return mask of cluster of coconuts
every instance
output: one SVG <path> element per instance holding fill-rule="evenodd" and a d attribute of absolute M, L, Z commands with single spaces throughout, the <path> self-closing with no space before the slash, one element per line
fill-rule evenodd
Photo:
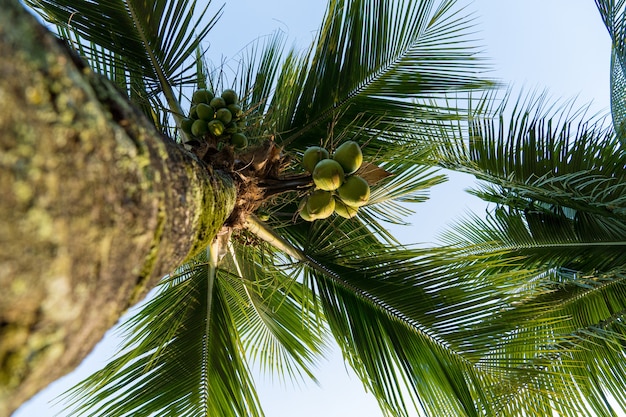
<path fill-rule="evenodd" d="M 218 140 L 230 141 L 233 146 L 238 149 L 244 149 L 248 144 L 248 140 L 243 132 L 245 123 L 243 112 L 241 107 L 238 103 L 238 95 L 233 89 L 224 89 L 219 97 L 207 89 L 199 89 L 194 92 L 192 96 L 192 103 L 188 117 L 182 120 L 181 127 L 185 133 L 194 137 L 205 137 L 205 135 L 209 135 Z"/>
<path fill-rule="evenodd" d="M 363 155 L 358 143 L 351 141 L 346 141 L 335 150 L 332 157 L 325 148 L 317 146 L 307 148 L 303 154 L 302 163 L 304 169 L 311 173 L 316 188 L 300 202 L 299 213 L 304 220 L 309 221 L 327 218 L 334 213 L 345 218 L 355 217 L 359 208 L 368 202 L 370 195 L 370 188 L 367 181 L 354 173 L 360 168 L 363 161 Z"/>

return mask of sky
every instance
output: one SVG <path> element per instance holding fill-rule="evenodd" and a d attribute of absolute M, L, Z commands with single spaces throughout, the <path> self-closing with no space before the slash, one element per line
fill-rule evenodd
<path fill-rule="evenodd" d="M 493 68 L 489 75 L 508 84 L 526 89 L 547 89 L 552 97 L 566 99 L 577 97 L 577 104 L 591 103 L 593 112 L 607 113 L 609 109 L 610 40 L 593 0 L 475 0 L 471 1 L 459 1 L 476 15 L 476 36 L 484 47 L 484 55 Z M 374 398 L 365 393 L 359 380 L 345 366 L 337 351 L 319 365 L 317 374 L 319 385 L 308 383 L 295 386 L 270 381 L 262 376 L 258 380 L 258 392 L 267 417 L 337 417 L 341 416 L 382 417 Z M 326 7 L 326 0 L 265 0 L 239 0 L 227 2 L 222 18 L 211 35 L 210 56 L 217 61 L 231 57 L 253 39 L 281 28 L 289 37 L 289 43 L 304 49 L 313 39 Z M 429 201 L 412 207 L 416 213 L 409 219 L 413 226 L 398 229 L 399 238 L 407 243 L 431 242 L 453 221 L 469 211 L 479 212 L 485 209 L 483 204 L 464 192 L 472 183 L 472 179 L 454 174 L 449 182 L 433 189 Z M 119 341 L 109 334 L 74 373 L 53 384 L 16 412 L 13 417 L 53 416 L 62 409 L 48 404 L 59 394 L 104 364 L 115 351 Z M 213 0 L 213 11 L 222 2 Z"/>

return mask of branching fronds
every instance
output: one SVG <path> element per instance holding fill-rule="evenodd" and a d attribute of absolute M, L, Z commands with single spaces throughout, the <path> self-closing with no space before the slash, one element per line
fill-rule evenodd
<path fill-rule="evenodd" d="M 175 91 L 177 86 L 196 82 L 194 53 L 206 37 L 221 13 L 221 9 L 212 17 L 203 19 L 211 3 L 207 1 L 199 10 L 196 0 L 155 1 L 119 0 L 97 2 L 82 0 L 26 0 L 27 4 L 37 11 L 49 22 L 57 26 L 61 35 L 88 60 L 92 67 L 102 69 L 105 74 L 115 74 L 120 81 L 126 80 L 125 91 L 132 92 L 134 81 L 139 80 L 145 84 L 147 96 L 143 100 L 163 92 L 170 114 L 178 121 L 184 112 Z"/>

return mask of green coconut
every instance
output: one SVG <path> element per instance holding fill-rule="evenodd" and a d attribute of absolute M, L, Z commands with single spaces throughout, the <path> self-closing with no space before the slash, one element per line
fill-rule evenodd
<path fill-rule="evenodd" d="M 234 147 L 238 149 L 242 149 L 248 146 L 248 140 L 247 138 L 244 134 L 240 133 L 234 133 L 231 137 L 231 142 Z"/>
<path fill-rule="evenodd" d="M 198 118 L 203 120 L 208 121 L 212 120 L 214 117 L 214 112 L 215 114 L 214 108 L 207 104 L 203 103 L 200 103 L 196 105 L 196 111 Z"/>
<path fill-rule="evenodd" d="M 316 219 L 315 216 L 311 215 L 308 210 L 307 203 L 308 201 L 308 197 L 305 197 L 300 203 L 299 205 L 298 212 L 301 218 L 305 220 L 310 222 Z"/>
<path fill-rule="evenodd" d="M 343 185 L 337 189 L 337 193 L 340 199 L 346 204 L 355 207 L 359 207 L 365 204 L 369 201 L 370 193 L 370 187 L 366 180 L 358 176 L 354 175 L 347 178 Z"/>
<path fill-rule="evenodd" d="M 233 118 L 238 118 L 242 116 L 243 115 L 243 111 L 240 105 L 236 104 L 229 104 L 228 103 L 227 108 L 231 111 Z"/>
<path fill-rule="evenodd" d="M 190 107 L 189 118 L 196 120 L 198 119 L 197 110 L 196 112 L 197 105 L 193 105 Z"/>
<path fill-rule="evenodd" d="M 232 118 L 232 114 L 230 110 L 226 108 L 221 108 L 219 109 L 218 109 L 215 115 L 215 117 L 224 123 L 225 125 L 231 122 Z"/>
<path fill-rule="evenodd" d="M 215 97 L 210 101 L 210 105 L 214 108 L 217 109 L 221 108 L 226 107 L 226 103 L 224 99 L 221 97 Z"/>
<path fill-rule="evenodd" d="M 214 98 L 214 94 L 210 90 L 204 89 L 199 89 L 194 92 L 192 96 L 192 103 L 196 104 L 201 103 L 209 104 L 212 99 Z"/>
<path fill-rule="evenodd" d="M 202 136 L 208 132 L 208 126 L 206 121 L 199 119 L 194 121 L 191 127 L 191 132 L 193 136 Z"/>
<path fill-rule="evenodd" d="M 220 121 L 216 119 L 215 119 L 208 122 L 208 131 L 213 135 L 217 137 L 217 136 L 221 136 L 224 132 L 225 128 L 224 124 Z"/>
<path fill-rule="evenodd" d="M 329 159 L 329 152 L 325 148 L 317 146 L 313 146 L 306 149 L 303 155 L 302 164 L 305 170 L 312 173 L 317 163 L 324 159 Z"/>
<path fill-rule="evenodd" d="M 181 121 L 181 128 L 185 133 L 190 134 L 192 133 L 192 126 L 195 121 L 193 119 L 189 118 L 183 118 Z"/>
<path fill-rule="evenodd" d="M 341 199 L 335 199 L 335 205 L 334 212 L 340 216 L 348 219 L 356 216 L 358 211 L 358 207 L 354 207 L 344 203 Z"/>
<path fill-rule="evenodd" d="M 221 96 L 225 101 L 227 105 L 230 104 L 236 104 L 238 101 L 238 96 L 236 92 L 234 90 L 230 89 L 226 89 L 222 92 Z"/>
<path fill-rule="evenodd" d="M 308 214 L 309 214 L 316 219 L 323 219 L 329 217 L 334 212 L 335 206 L 335 200 L 333 196 L 329 191 L 320 190 L 316 190 L 308 196 L 307 203 L 306 203 Z"/>
<path fill-rule="evenodd" d="M 363 157 L 361 149 L 357 142 L 353 141 L 346 141 L 336 149 L 333 155 L 333 159 L 339 163 L 347 174 L 351 174 L 357 171 L 363 162 Z"/>
<path fill-rule="evenodd" d="M 345 176 L 343 169 L 339 163 L 331 159 L 323 159 L 316 164 L 312 174 L 313 180 L 315 184 L 320 190 L 331 191 L 338 189 L 343 184 Z"/>

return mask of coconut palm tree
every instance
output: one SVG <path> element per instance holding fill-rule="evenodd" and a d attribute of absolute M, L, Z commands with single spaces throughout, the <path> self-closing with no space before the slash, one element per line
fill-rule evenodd
<path fill-rule="evenodd" d="M 143 311 L 153 313 L 147 320 L 137 318 L 132 333 L 138 335 L 127 346 L 134 351 L 119 358 L 103 373 L 114 377 L 97 383 L 106 392 L 124 383 L 128 395 L 99 408 L 99 412 L 120 414 L 119 405 L 134 413 L 173 409 L 194 414 L 203 409 L 222 414 L 254 415 L 260 413 L 242 354 L 243 347 L 263 364 L 291 373 L 310 373 L 309 364 L 321 349 L 326 327 L 340 339 L 351 362 L 364 378 L 368 372 L 375 378 L 368 383 L 388 410 L 405 409 L 396 379 L 376 374 L 376 368 L 393 366 L 400 359 L 377 354 L 381 359 L 371 362 L 369 351 L 389 345 L 389 339 L 370 340 L 362 352 L 351 351 L 353 343 L 345 323 L 329 324 L 329 317 L 353 310 L 362 328 L 374 320 L 391 321 L 403 316 L 375 294 L 370 275 L 377 274 L 381 284 L 396 262 L 408 262 L 417 252 L 399 246 L 377 219 L 400 221 L 404 210 L 393 201 L 422 201 L 425 189 L 443 178 L 418 162 L 427 156 L 430 145 L 413 141 L 411 136 L 420 126 L 458 114 L 435 103 L 416 105 L 410 102 L 413 97 L 434 98 L 455 90 L 461 92 L 488 85 L 475 76 L 477 59 L 458 36 L 467 31 L 468 22 L 452 9 L 452 2 L 404 2 L 401 8 L 369 2 L 331 2 L 316 44 L 303 54 L 284 50 L 279 34 L 245 53 L 235 81 L 228 85 L 203 65 L 198 46 L 212 21 L 195 31 L 190 19 L 195 2 L 157 2 L 150 6 L 134 2 L 30 2 L 76 49 L 98 71 L 108 76 L 162 131 L 185 142 L 199 158 L 207 158 L 212 168 L 230 169 L 237 180 L 239 200 L 219 239 L 209 248 L 206 257 L 195 260 L 164 280 L 162 297 L 180 296 L 175 303 L 156 300 Z M 367 170 L 362 174 L 374 187 L 369 205 L 354 219 L 339 218 L 310 224 L 293 217 L 312 180 L 287 159 L 297 159 L 309 145 L 322 144 L 332 150 L 347 139 L 357 140 L 363 147 Z M 246 132 L 254 144 L 232 160 L 227 150 L 206 152 L 178 128 L 192 91 L 180 90 L 186 83 L 219 91 L 229 86 L 239 91 L 247 122 Z M 135 396 L 149 387 L 168 386 L 177 397 L 158 395 Z M 147 370 L 135 392 L 123 381 Z M 404 318 L 395 338 L 417 331 Z M 264 222 L 254 215 L 260 208 L 269 214 Z M 411 280 L 414 274 L 409 268 L 400 274 Z M 181 372 L 180 363 L 192 364 L 188 372 Z M 177 383 L 160 371 L 176 375 Z M 155 317 L 167 317 L 182 321 L 159 320 Z M 162 324 L 164 333 L 152 327 Z M 359 289 L 359 280 L 368 284 Z"/>
<path fill-rule="evenodd" d="M 244 53 L 231 83 L 202 61 L 202 43 L 214 20 L 199 26 L 191 21 L 196 2 L 180 1 L 133 2 L 29 1 L 90 64 L 118 84 L 162 132 L 177 138 L 211 166 L 228 170 L 237 182 L 238 201 L 235 210 L 209 248 L 162 280 L 156 295 L 125 325 L 128 341 L 108 366 L 76 387 L 70 395 L 75 413 L 102 415 L 263 415 L 249 371 L 250 360 L 286 376 L 314 376 L 312 366 L 332 338 L 387 415 L 405 415 L 413 408 L 430 415 L 548 415 L 555 409 L 568 416 L 591 408 L 599 415 L 610 415 L 609 393 L 623 406 L 623 293 L 625 225 L 624 218 L 624 154 L 615 132 L 598 124 L 583 124 L 572 134 L 573 119 L 544 113 L 539 99 L 518 103 L 508 124 L 496 98 L 453 102 L 448 96 L 490 87 L 474 73 L 481 68 L 467 37 L 470 22 L 447 1 L 331 1 L 315 43 L 306 52 L 285 51 L 280 33 L 254 45 Z M 407 208 L 399 203 L 424 201 L 427 189 L 443 180 L 436 166 L 471 173 L 488 184 L 476 193 L 497 205 L 492 217 L 461 222 L 450 234 L 447 248 L 418 249 L 401 245 L 386 231 L 385 223 L 402 223 Z M 333 150 L 348 139 L 360 143 L 366 163 L 360 173 L 372 187 L 371 199 L 352 219 L 337 216 L 308 223 L 297 216 L 302 199 L 311 191 L 312 180 L 296 163 L 308 146 L 321 145 Z M 240 93 L 251 147 L 231 154 L 230 147 L 212 150 L 180 129 L 192 94 L 189 86 L 217 91 L 232 87 Z"/>

